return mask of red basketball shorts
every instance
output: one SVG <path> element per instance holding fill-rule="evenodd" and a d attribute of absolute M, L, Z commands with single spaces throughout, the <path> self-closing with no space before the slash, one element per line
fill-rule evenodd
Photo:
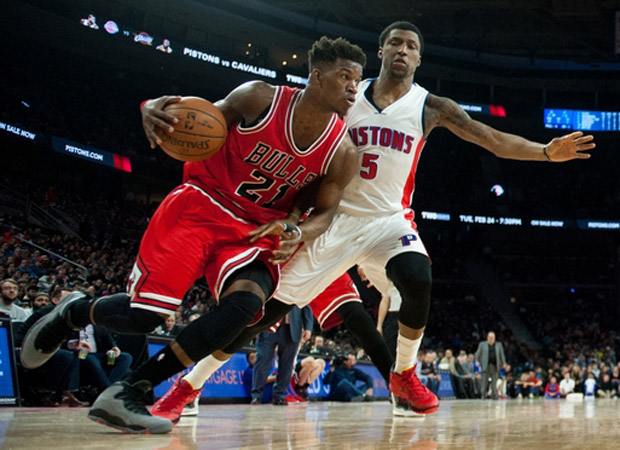
<path fill-rule="evenodd" d="M 250 244 L 248 233 L 258 225 L 237 217 L 224 205 L 214 200 L 207 191 L 190 184 L 184 184 L 172 191 L 164 200 L 154 214 L 140 244 L 139 253 L 130 278 L 127 291 L 131 297 L 131 306 L 166 314 L 173 314 L 180 304 L 186 292 L 197 279 L 204 275 L 215 298 L 219 300 L 225 282 L 234 271 L 256 260 L 263 260 L 271 272 L 276 288 L 279 283 L 280 267 L 267 262 L 279 243 L 278 236 L 269 236 Z"/>
<path fill-rule="evenodd" d="M 309 304 L 315 317 L 324 331 L 342 323 L 342 320 L 336 311 L 342 304 L 355 301 L 362 302 L 354 282 L 346 272 L 334 281 Z"/>

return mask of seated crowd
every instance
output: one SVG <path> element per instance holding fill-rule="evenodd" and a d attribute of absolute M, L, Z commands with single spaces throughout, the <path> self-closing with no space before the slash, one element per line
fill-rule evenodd
<path fill-rule="evenodd" d="M 614 315 L 605 311 L 613 305 L 596 297 L 585 296 L 578 301 L 586 306 L 578 316 L 566 314 L 549 317 L 545 308 L 536 309 L 536 303 L 527 306 L 526 321 L 532 327 L 534 336 L 544 345 L 541 353 L 518 344 L 500 317 L 479 298 L 471 284 L 457 273 L 453 280 L 439 279 L 434 288 L 431 316 L 423 344 L 424 352 L 419 358 L 418 375 L 436 393 L 443 375 L 450 377 L 455 395 L 460 398 L 477 398 L 481 396 L 481 374 L 473 353 L 488 330 L 494 330 L 505 349 L 509 365 L 502 368 L 499 390 L 502 397 L 564 397 L 572 391 L 599 397 L 619 396 L 620 366 L 616 360 L 616 337 L 609 322 Z M 90 297 L 99 297 L 123 290 L 132 267 L 140 229 L 146 225 L 143 215 L 127 217 L 119 208 L 114 215 L 119 222 L 134 223 L 131 234 L 108 240 L 83 240 L 32 226 L 16 218 L 6 217 L 1 220 L 0 273 L 2 292 L 1 312 L 10 316 L 17 323 L 16 330 L 34 313 L 58 302 L 62 290 L 80 290 Z M 132 364 L 132 356 L 117 346 L 113 336 L 95 328 L 75 337 L 59 354 L 57 363 L 63 376 L 58 380 L 33 373 L 24 376 L 23 381 L 30 384 L 21 391 L 31 393 L 32 404 L 54 404 L 77 405 L 125 374 Z M 173 337 L 186 324 L 216 305 L 205 282 L 198 281 L 187 293 L 177 313 L 154 333 Z M 330 360 L 336 355 L 352 355 L 357 360 L 369 359 L 354 338 L 342 327 L 336 327 L 306 345 L 301 351 Z M 377 304 L 370 304 L 367 309 L 376 316 Z M 47 380 L 47 385 L 36 385 L 37 378 Z M 596 308 L 589 304 L 598 300 Z"/>

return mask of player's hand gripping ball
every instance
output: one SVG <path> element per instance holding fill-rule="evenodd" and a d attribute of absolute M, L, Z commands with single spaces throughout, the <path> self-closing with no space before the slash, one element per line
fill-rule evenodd
<path fill-rule="evenodd" d="M 208 101 L 197 97 L 182 97 L 181 101 L 169 104 L 164 108 L 165 112 L 174 116 L 178 119 L 177 123 L 173 124 L 174 132 L 170 133 L 156 126 L 155 131 L 161 142 L 160 146 L 169 156 L 182 161 L 199 161 L 207 158 L 219 150 L 224 142 L 227 130 L 225 118 L 218 108 Z"/>

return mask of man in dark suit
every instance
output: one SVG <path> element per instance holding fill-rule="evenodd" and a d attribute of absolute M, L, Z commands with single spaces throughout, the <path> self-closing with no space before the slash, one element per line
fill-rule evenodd
<path fill-rule="evenodd" d="M 480 343 L 476 352 L 476 359 L 480 364 L 482 375 L 482 384 L 481 397 L 485 400 L 488 390 L 489 376 L 491 379 L 492 398 L 497 400 L 498 396 L 497 383 L 500 368 L 506 365 L 506 360 L 502 344 L 496 341 L 496 337 L 494 332 L 490 331 L 487 336 L 487 340 Z"/>
<path fill-rule="evenodd" d="M 290 382 L 296 357 L 301 345 L 310 338 L 314 322 L 314 318 L 310 307 L 306 306 L 302 309 L 295 307 L 285 316 L 276 332 L 272 334 L 268 331 L 263 332 L 257 337 L 256 346 L 256 361 L 253 374 L 251 400 L 252 404 L 261 403 L 264 387 L 271 368 L 275 348 L 277 345 L 278 367 L 276 381 L 273 388 L 273 404 L 278 405 L 286 405 L 285 394 L 286 389 Z"/>

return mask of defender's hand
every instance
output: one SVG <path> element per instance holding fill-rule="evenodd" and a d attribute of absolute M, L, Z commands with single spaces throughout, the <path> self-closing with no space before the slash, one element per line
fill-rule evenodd
<path fill-rule="evenodd" d="M 592 156 L 588 153 L 581 153 L 581 152 L 593 149 L 596 145 L 593 141 L 594 137 L 591 135 L 584 136 L 582 131 L 577 131 L 561 137 L 554 138 L 545 146 L 548 158 L 552 162 L 563 162 L 575 159 L 587 159 Z"/>

